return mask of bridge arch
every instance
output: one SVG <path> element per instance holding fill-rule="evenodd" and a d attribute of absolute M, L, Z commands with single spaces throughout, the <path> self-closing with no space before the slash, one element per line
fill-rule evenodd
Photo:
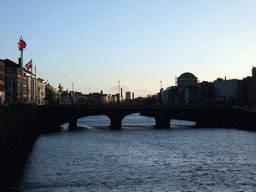
<path fill-rule="evenodd" d="M 77 120 L 77 124 L 78 126 L 97 127 L 110 126 L 110 120 L 108 116 L 104 115 L 86 115 L 88 116 L 81 117 Z"/>
<path fill-rule="evenodd" d="M 155 121 L 154 117 L 149 117 L 141 115 L 139 114 L 141 113 L 133 113 L 129 114 L 123 118 L 122 122 L 122 126 L 142 126 L 140 125 L 147 126 L 153 126 L 155 125 Z"/>
<path fill-rule="evenodd" d="M 69 130 L 77 130 L 77 120 L 82 117 L 93 115 L 106 115 L 110 120 L 110 129 L 116 130 L 121 129 L 123 119 L 128 115 L 135 113 L 139 113 L 145 116 L 151 117 L 155 118 L 155 128 L 170 128 L 170 124 L 171 118 L 175 118 L 177 112 L 176 108 L 170 108 L 170 106 L 77 106 L 67 107 L 62 106 L 58 107 L 54 107 L 57 109 L 53 109 L 54 115 L 53 119 L 58 119 L 58 121 L 64 123 L 69 121 Z M 185 112 L 183 108 L 182 113 L 178 113 L 178 117 Z"/>

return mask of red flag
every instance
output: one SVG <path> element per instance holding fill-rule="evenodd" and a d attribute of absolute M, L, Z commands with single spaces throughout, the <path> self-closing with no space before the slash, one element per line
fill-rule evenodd
<path fill-rule="evenodd" d="M 23 41 L 22 37 L 21 37 L 18 44 L 19 44 L 19 49 L 23 49 L 26 48 L 26 43 L 27 42 Z"/>
<path fill-rule="evenodd" d="M 27 69 L 28 71 L 31 67 L 32 69 L 32 58 L 25 66 Z"/>

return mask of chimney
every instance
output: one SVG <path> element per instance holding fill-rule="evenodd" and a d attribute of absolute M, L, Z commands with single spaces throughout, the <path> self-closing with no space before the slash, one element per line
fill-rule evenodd
<path fill-rule="evenodd" d="M 21 58 L 19 57 L 18 61 L 18 65 L 21 66 Z"/>

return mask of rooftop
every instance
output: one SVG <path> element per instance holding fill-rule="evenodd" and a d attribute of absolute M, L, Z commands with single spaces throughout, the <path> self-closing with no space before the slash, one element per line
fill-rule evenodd
<path fill-rule="evenodd" d="M 178 79 L 182 79 L 187 78 L 188 79 L 189 78 L 193 78 L 197 79 L 197 77 L 195 77 L 195 75 L 191 73 L 187 72 L 186 72 L 182 74 L 178 77 Z"/>

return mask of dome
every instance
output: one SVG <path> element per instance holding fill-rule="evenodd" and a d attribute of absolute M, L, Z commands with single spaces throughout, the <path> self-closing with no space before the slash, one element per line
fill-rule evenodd
<path fill-rule="evenodd" d="M 179 78 L 185 79 L 184 78 L 188 79 L 189 78 L 193 78 L 198 79 L 195 77 L 196 76 L 191 73 L 188 72 L 181 74 Z"/>
<path fill-rule="evenodd" d="M 191 73 L 188 72 L 184 72 L 186 73 L 181 74 L 177 79 L 178 86 L 185 86 L 196 85 L 197 83 L 197 77 Z"/>

